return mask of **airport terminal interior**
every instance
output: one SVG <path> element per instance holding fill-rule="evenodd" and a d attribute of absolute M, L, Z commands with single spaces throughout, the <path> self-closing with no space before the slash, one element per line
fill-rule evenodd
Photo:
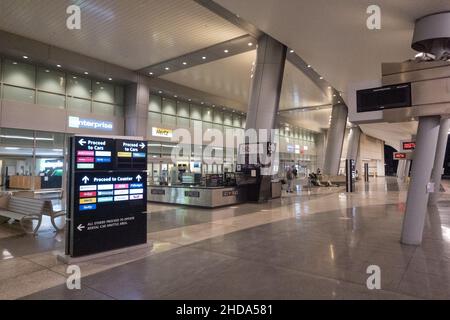
<path fill-rule="evenodd" d="M 450 1 L 435 0 L 359 0 L 38 0 L 0 0 L 0 300 L 25 300 L 226 300 L 377 299 L 381 300 L 450 299 L 450 51 Z"/>

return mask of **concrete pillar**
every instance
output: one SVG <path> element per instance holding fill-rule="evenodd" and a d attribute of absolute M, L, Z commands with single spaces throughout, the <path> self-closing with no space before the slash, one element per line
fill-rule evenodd
<path fill-rule="evenodd" d="M 431 180 L 435 185 L 435 189 L 433 193 L 430 194 L 429 201 L 429 205 L 436 205 L 440 194 L 440 190 L 441 180 L 443 172 L 443 168 L 445 157 L 446 150 L 447 146 L 448 134 L 450 127 L 450 119 L 446 118 L 445 119 L 441 119 L 439 132 L 438 139 L 434 161 L 434 163 Z"/>
<path fill-rule="evenodd" d="M 286 56 L 286 46 L 269 36 L 264 34 L 258 39 L 257 58 L 252 82 L 250 90 L 250 95 L 249 106 L 246 121 L 246 129 L 264 129 L 271 130 L 276 128 L 278 111 Z M 263 176 L 259 188 L 259 200 L 265 200 L 270 198 L 270 176 Z M 272 137 L 268 136 L 268 141 L 272 141 Z"/>
<path fill-rule="evenodd" d="M 348 111 L 347 106 L 343 104 L 337 104 L 333 106 L 332 111 L 330 128 L 328 132 L 324 166 L 323 173 L 330 175 L 337 175 L 339 171 L 340 162 L 342 151 L 343 141 L 346 127 Z"/>
<path fill-rule="evenodd" d="M 359 126 L 356 126 L 351 128 L 349 133 L 348 140 L 347 155 L 346 159 L 354 159 L 356 162 L 358 155 L 360 142 L 361 130 Z"/>
<path fill-rule="evenodd" d="M 422 241 L 423 230 L 427 211 L 427 207 L 429 195 L 427 186 L 430 181 L 436 149 L 440 124 L 440 116 L 428 116 L 426 117 L 420 117 L 419 121 L 414 159 L 412 166 L 411 181 L 409 186 L 401 238 L 401 243 L 412 245 L 420 245 Z"/>
<path fill-rule="evenodd" d="M 402 180 L 404 179 L 406 164 L 406 160 L 398 160 L 397 174 L 397 178 Z"/>
<path fill-rule="evenodd" d="M 150 92 L 148 84 L 146 82 L 146 77 L 138 74 L 138 82 L 129 85 L 125 87 L 125 135 L 130 136 L 139 136 L 145 138 L 147 135 L 148 109 Z"/>
<path fill-rule="evenodd" d="M 405 166 L 404 177 L 405 179 L 409 177 L 410 170 L 411 166 L 411 162 L 413 161 L 410 160 L 405 160 L 406 165 Z"/>

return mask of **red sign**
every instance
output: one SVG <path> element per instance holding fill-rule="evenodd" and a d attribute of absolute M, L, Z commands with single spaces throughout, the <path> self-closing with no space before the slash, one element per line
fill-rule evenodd
<path fill-rule="evenodd" d="M 406 159 L 406 153 L 403 153 L 398 152 L 394 153 L 394 159 Z"/>
<path fill-rule="evenodd" d="M 416 146 L 416 143 L 414 142 L 403 142 L 402 144 L 403 150 L 414 150 Z"/>

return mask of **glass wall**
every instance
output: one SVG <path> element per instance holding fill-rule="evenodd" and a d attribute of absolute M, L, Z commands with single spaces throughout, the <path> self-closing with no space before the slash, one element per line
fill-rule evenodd
<path fill-rule="evenodd" d="M 1 173 L 0 185 L 3 189 L 16 190 L 60 189 L 63 187 L 65 142 L 67 135 L 60 133 L 45 132 L 19 129 L 0 128 L 0 175 Z"/>
<path fill-rule="evenodd" d="M 37 104 L 58 109 L 67 109 L 79 112 L 116 116 L 123 116 L 124 112 L 124 87 L 113 83 L 98 81 L 85 76 L 68 73 L 62 70 L 33 65 L 25 62 L 2 58 L 1 61 L 1 82 L 0 95 L 1 99 Z"/>
<path fill-rule="evenodd" d="M 207 106 L 203 106 L 155 95 L 150 95 L 148 122 L 149 131 L 154 125 L 164 125 L 177 126 L 187 128 L 193 127 L 197 123 L 201 124 L 205 128 L 213 128 L 223 130 L 227 128 L 245 128 L 245 114 L 241 112 L 224 110 L 222 108 Z"/>

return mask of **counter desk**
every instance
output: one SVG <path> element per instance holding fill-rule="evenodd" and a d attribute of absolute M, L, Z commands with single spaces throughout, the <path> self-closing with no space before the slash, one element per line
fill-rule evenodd
<path fill-rule="evenodd" d="M 246 201 L 245 188 L 237 186 L 233 187 L 210 187 L 182 185 L 166 186 L 158 186 L 154 185 L 147 188 L 147 200 L 151 202 L 156 202 L 170 204 L 176 204 L 209 208 L 213 208 L 241 203 Z"/>

